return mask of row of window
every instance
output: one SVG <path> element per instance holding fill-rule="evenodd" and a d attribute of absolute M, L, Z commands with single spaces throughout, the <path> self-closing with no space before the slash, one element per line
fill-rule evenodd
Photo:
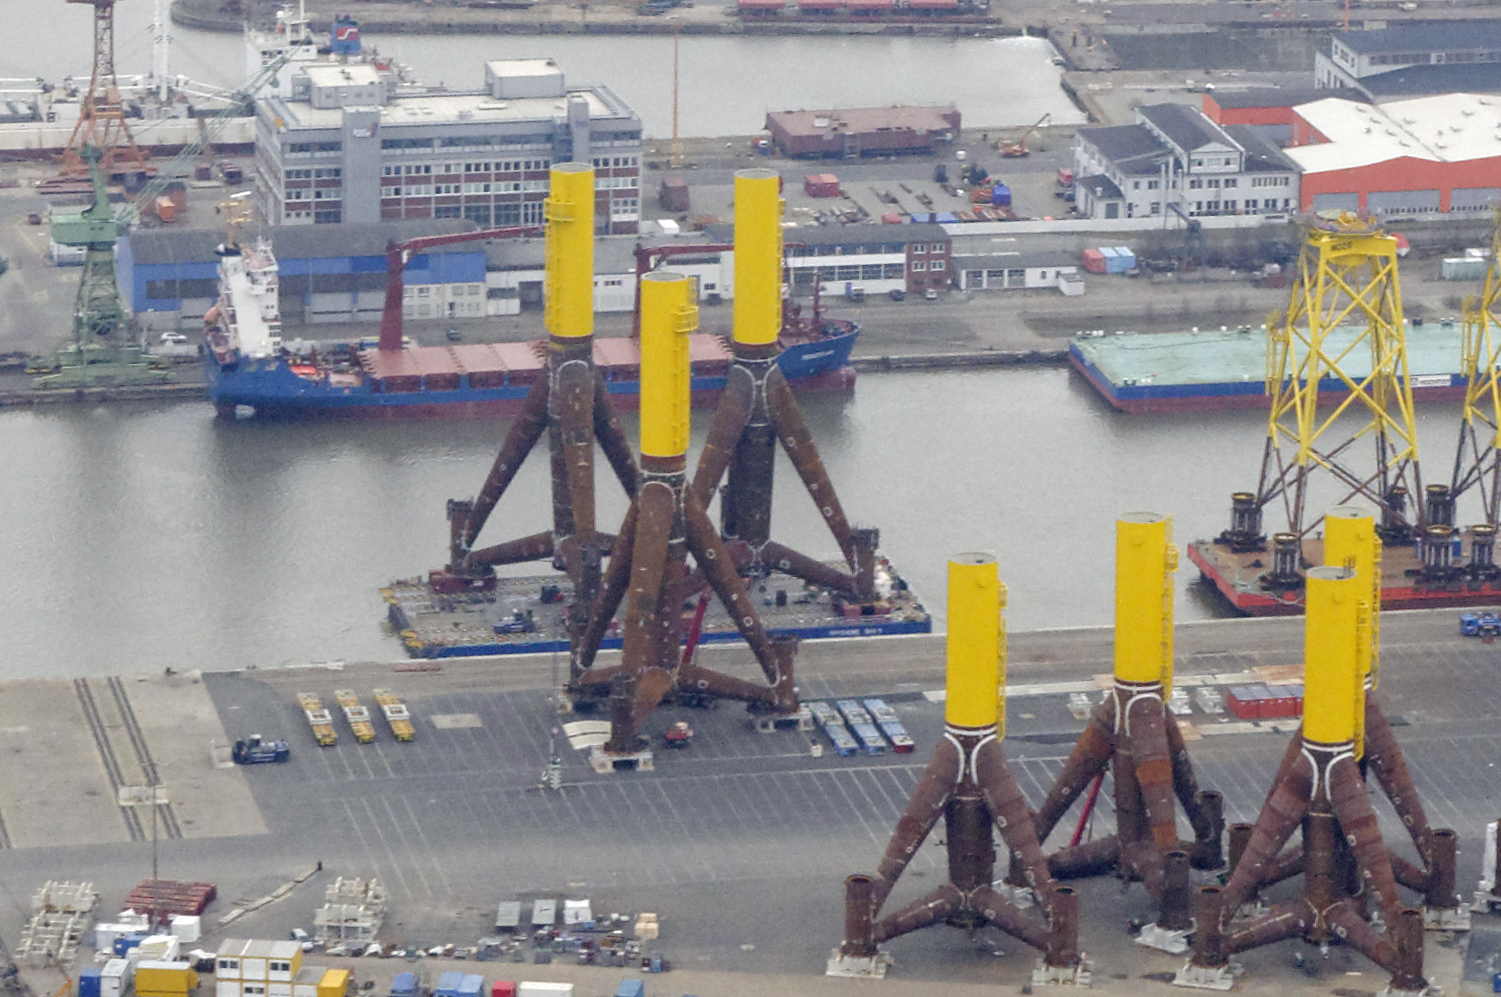
<path fill-rule="evenodd" d="M 898 263 L 852 265 L 792 268 L 791 272 L 793 284 L 810 284 L 814 281 L 815 273 L 819 279 L 846 281 L 861 280 L 902 279 L 906 274 L 905 264 Z M 923 269 L 914 262 L 914 269 Z"/>
<path fill-rule="evenodd" d="M 839 255 L 858 255 L 901 254 L 905 252 L 905 243 L 894 242 L 890 243 L 856 245 L 788 246 L 785 253 L 789 257 L 805 257 Z"/>
<path fill-rule="evenodd" d="M 440 206 L 434 209 L 434 217 L 463 217 L 473 221 L 483 227 L 495 227 L 532 226 L 542 224 L 543 201 L 533 201 L 524 203 L 512 202 L 491 204 L 465 204 L 460 211 L 459 206 Z"/>
<path fill-rule="evenodd" d="M 591 160 L 591 164 L 597 169 L 612 168 L 625 168 L 639 166 L 639 156 L 619 156 L 617 157 L 596 157 Z"/>
<path fill-rule="evenodd" d="M 1254 188 L 1267 187 L 1286 187 L 1290 185 L 1291 178 L 1287 176 L 1261 177 L 1253 178 L 1251 185 Z"/>
<path fill-rule="evenodd" d="M 1211 168 L 1234 167 L 1238 166 L 1238 157 L 1232 156 L 1215 156 L 1211 157 L 1191 157 L 1191 168 Z"/>
<path fill-rule="evenodd" d="M 286 191 L 285 200 L 289 201 L 310 200 L 342 200 L 341 188 L 317 189 L 311 190 L 304 188 L 293 188 Z"/>
<path fill-rule="evenodd" d="M 639 178 L 634 176 L 612 177 L 597 177 L 595 181 L 595 190 L 614 189 L 627 189 L 639 187 Z"/>
<path fill-rule="evenodd" d="M 920 255 L 930 252 L 936 254 L 942 254 L 945 250 L 945 244 L 941 242 L 935 242 L 930 245 L 923 243 L 915 243 L 911 244 L 911 252 L 915 255 Z M 941 269 L 941 267 L 937 267 L 934 269 Z"/>
<path fill-rule="evenodd" d="M 342 152 L 342 141 L 325 141 L 323 142 L 293 142 L 286 145 L 286 156 L 334 153 Z"/>
<path fill-rule="evenodd" d="M 928 261 L 916 260 L 911 263 L 911 270 L 915 272 L 921 272 L 925 270 L 933 272 L 945 271 L 946 267 L 945 261 L 941 260 L 934 260 Z"/>
<path fill-rule="evenodd" d="M 342 177 L 342 169 L 336 167 L 311 169 L 307 168 L 290 169 L 285 171 L 285 180 L 323 179 L 328 178 L 338 179 Z"/>
<path fill-rule="evenodd" d="M 477 173 L 539 171 L 549 169 L 551 164 L 550 160 L 540 159 L 536 160 L 525 160 L 469 163 L 425 163 L 389 164 L 382 167 L 382 176 L 443 175 L 455 175 L 461 172 L 465 174 Z"/>

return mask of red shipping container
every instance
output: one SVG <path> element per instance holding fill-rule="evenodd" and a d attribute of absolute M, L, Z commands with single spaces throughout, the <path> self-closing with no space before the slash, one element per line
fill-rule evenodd
<path fill-rule="evenodd" d="M 516 983 L 512 981 L 495 981 L 492 986 L 492 993 L 491 997 L 515 997 L 516 993 Z"/>
<path fill-rule="evenodd" d="M 1083 251 L 1083 264 L 1087 272 L 1101 274 L 1106 273 L 1106 261 L 1104 255 L 1097 249 L 1091 248 Z"/>
<path fill-rule="evenodd" d="M 805 194 L 810 197 L 838 197 L 840 193 L 837 177 L 831 173 L 807 175 L 804 182 Z"/>
<path fill-rule="evenodd" d="M 1226 704 L 1231 713 L 1239 719 L 1246 720 L 1259 718 L 1260 712 L 1260 697 L 1255 687 L 1247 686 L 1237 686 L 1229 689 L 1226 699 Z"/>
<path fill-rule="evenodd" d="M 1289 685 L 1272 685 L 1267 687 L 1269 692 L 1269 698 L 1263 702 L 1262 717 L 1290 718 L 1298 716 L 1300 712 L 1299 700 Z"/>

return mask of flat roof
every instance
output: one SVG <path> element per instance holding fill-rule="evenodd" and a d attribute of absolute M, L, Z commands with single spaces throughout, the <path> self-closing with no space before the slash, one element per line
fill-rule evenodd
<path fill-rule="evenodd" d="M 476 231 L 479 226 L 469 219 L 413 219 L 401 221 L 266 227 L 257 232 L 270 238 L 275 256 L 284 263 L 290 259 L 366 256 L 385 256 L 388 241 L 400 241 L 420 236 Z M 225 242 L 225 234 L 214 230 L 157 228 L 132 231 L 127 237 L 133 262 L 138 265 L 217 262 L 216 248 Z M 423 249 L 419 255 L 438 253 L 475 253 L 484 251 L 483 243 L 469 242 Z"/>
<path fill-rule="evenodd" d="M 636 116 L 612 94 L 599 87 L 569 88 L 564 96 L 496 99 L 485 91 L 449 91 L 435 94 L 395 95 L 379 108 L 381 125 L 387 127 L 416 125 L 545 122 L 550 130 L 553 121 L 566 114 L 568 97 L 581 96 L 587 101 L 590 119 L 636 120 Z M 343 111 L 338 108 L 322 109 L 312 107 L 310 103 L 271 96 L 278 113 L 289 127 L 296 129 L 338 129 L 342 127 Z"/>
<path fill-rule="evenodd" d="M 1484 63 L 1426 64 L 1414 65 L 1360 78 L 1358 82 L 1359 86 L 1376 98 L 1403 97 L 1461 92 L 1478 93 L 1501 93 L 1501 62 Z"/>
<path fill-rule="evenodd" d="M 485 61 L 485 68 L 496 76 L 510 77 L 533 76 L 553 76 L 562 71 L 554 59 L 546 58 L 531 58 L 529 59 L 498 59 Z"/>
<path fill-rule="evenodd" d="M 380 83 L 380 73 L 371 63 L 352 63 L 347 65 L 326 63 L 309 64 L 304 70 L 313 85 L 321 87 L 334 87 L 344 85 L 371 85 Z"/>
<path fill-rule="evenodd" d="M 1424 22 L 1373 30 L 1341 32 L 1332 35 L 1333 39 L 1361 54 L 1452 51 L 1494 48 L 1501 44 L 1501 22 L 1489 19 Z"/>
<path fill-rule="evenodd" d="M 767 118 L 790 135 L 802 137 L 824 136 L 834 133 L 863 133 L 884 130 L 904 130 L 932 133 L 953 131 L 955 126 L 944 117 L 960 114 L 954 105 L 942 106 L 899 106 L 872 108 L 785 111 L 768 113 Z"/>
<path fill-rule="evenodd" d="M 1037 251 L 1033 252 L 1003 252 L 968 254 L 955 254 L 952 258 L 952 270 L 972 269 L 1066 267 L 1081 265 L 1080 256 L 1064 251 Z"/>
<path fill-rule="evenodd" d="M 1369 105 L 1333 97 L 1295 108 L 1300 117 L 1330 141 L 1289 148 L 1283 152 L 1307 173 L 1354 168 L 1405 157 L 1434 162 L 1457 162 L 1501 157 L 1501 98 L 1464 93 L 1440 95 Z"/>

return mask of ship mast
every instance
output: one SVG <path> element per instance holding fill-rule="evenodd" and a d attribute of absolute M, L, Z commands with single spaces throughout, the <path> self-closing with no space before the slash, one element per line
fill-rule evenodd
<path fill-rule="evenodd" d="M 159 103 L 166 105 L 169 95 L 169 56 L 170 42 L 169 23 L 166 11 L 167 0 L 155 0 L 154 15 L 152 26 L 153 39 L 152 56 L 152 75 L 156 85 Z"/>

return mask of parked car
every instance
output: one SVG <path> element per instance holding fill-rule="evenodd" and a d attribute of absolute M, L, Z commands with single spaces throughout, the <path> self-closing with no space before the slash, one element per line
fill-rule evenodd
<path fill-rule="evenodd" d="M 924 292 L 924 296 L 925 300 L 930 301 L 938 300 L 938 293 L 936 289 L 929 287 Z"/>
<path fill-rule="evenodd" d="M 896 288 L 889 291 L 890 298 L 894 301 L 902 301 L 905 297 L 905 291 L 899 288 Z"/>

